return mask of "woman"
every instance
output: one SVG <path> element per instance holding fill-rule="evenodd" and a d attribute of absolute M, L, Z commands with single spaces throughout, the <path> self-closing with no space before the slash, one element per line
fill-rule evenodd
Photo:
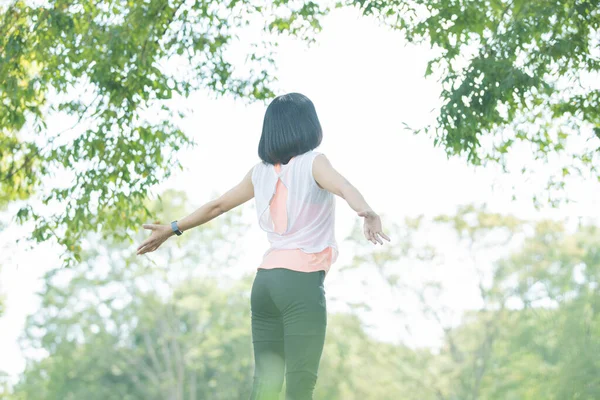
<path fill-rule="evenodd" d="M 251 400 L 265 400 L 278 399 L 286 372 L 286 400 L 303 400 L 312 399 L 325 337 L 327 320 L 324 279 L 330 267 L 337 259 L 338 251 L 334 233 L 335 195 L 343 198 L 358 215 L 364 218 L 364 235 L 373 244 L 383 244 L 382 239 L 391 240 L 382 230 L 380 218 L 368 205 L 359 191 L 334 169 L 324 154 L 314 151 L 322 142 L 322 131 L 313 103 L 306 97 L 296 92 L 276 97 L 268 107 L 265 115 L 258 153 L 262 161 L 253 166 L 240 183 L 217 199 L 209 202 L 188 216 L 169 225 L 144 224 L 143 228 L 152 230 L 151 236 L 138 247 L 137 254 L 152 252 L 170 237 L 200 225 L 246 202 L 254 197 L 259 225 L 266 232 L 271 245 L 257 269 L 251 293 L 252 334 L 255 360 L 254 382 Z"/>

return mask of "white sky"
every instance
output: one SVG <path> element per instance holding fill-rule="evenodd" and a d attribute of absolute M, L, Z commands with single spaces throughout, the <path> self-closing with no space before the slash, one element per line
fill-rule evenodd
<path fill-rule="evenodd" d="M 307 95 L 315 104 L 324 132 L 323 144 L 317 150 L 326 154 L 334 166 L 361 191 L 372 208 L 385 216 L 384 224 L 391 222 L 401 223 L 405 216 L 432 216 L 442 213 L 451 213 L 461 204 L 486 202 L 491 210 L 519 215 L 527 218 L 576 216 L 598 217 L 600 198 L 597 183 L 574 185 L 571 195 L 577 203 L 554 210 L 535 211 L 528 195 L 546 182 L 532 178 L 526 183 L 519 177 L 502 175 L 496 167 L 476 170 L 459 159 L 447 160 L 442 150 L 433 148 L 432 140 L 425 136 L 413 136 L 403 129 L 402 121 L 414 126 L 426 125 L 433 119 L 432 109 L 438 105 L 439 84 L 422 78 L 430 51 L 423 47 L 405 46 L 401 36 L 350 10 L 336 10 L 322 22 L 324 29 L 313 48 L 292 40 L 282 40 L 277 57 L 280 93 L 296 91 Z M 180 105 L 194 110 L 194 114 L 184 121 L 182 128 L 200 144 L 192 150 L 180 153 L 185 170 L 177 173 L 156 191 L 169 187 L 185 190 L 195 207 L 210 199 L 211 193 L 223 193 L 240 180 L 252 165 L 258 162 L 257 149 L 265 106 L 258 103 L 250 106 L 228 98 L 208 101 L 206 93 L 197 93 Z M 45 271 L 58 265 L 58 252 L 55 246 L 45 243 L 30 251 L 24 244 L 12 245 L 13 238 L 27 233 L 25 229 L 12 225 L 0 233 L 1 290 L 6 297 L 7 312 L 0 320 L 0 369 L 15 377 L 25 366 L 17 344 L 26 315 L 35 311 L 37 304 L 35 293 L 41 286 L 40 278 Z M 336 234 L 341 246 L 340 259 L 333 266 L 326 282 L 327 297 L 353 300 L 362 287 L 342 279 L 336 268 L 345 265 L 352 253 L 342 242 L 357 218 L 343 200 L 337 199 Z M 444 276 L 454 308 L 464 309 L 475 301 L 473 290 L 463 290 L 470 274 L 458 262 L 460 255 L 456 254 L 456 260 L 449 259 Z M 375 288 L 380 297 L 368 301 L 376 308 L 369 315 L 369 321 L 377 326 L 373 333 L 384 340 L 394 340 L 399 331 L 387 318 L 385 303 L 395 299 L 380 288 Z M 267 244 L 266 238 L 255 222 L 244 240 L 246 271 L 250 271 L 258 264 Z M 417 345 L 433 343 L 437 336 L 423 332 Z M 519 182 L 518 201 L 511 201 L 511 184 Z M 243 210 L 252 216 L 253 206 L 248 202 Z M 1 219 L 6 222 L 11 216 L 7 214 Z M 330 311 L 337 307 L 333 302 Z"/>

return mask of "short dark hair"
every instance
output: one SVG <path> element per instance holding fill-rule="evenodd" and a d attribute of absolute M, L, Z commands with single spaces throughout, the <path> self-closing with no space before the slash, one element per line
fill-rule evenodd
<path fill-rule="evenodd" d="M 300 93 L 290 93 L 276 97 L 267 108 L 264 119 L 262 133 L 258 148 L 258 154 L 263 163 L 274 164 L 287 164 L 291 158 L 314 149 L 320 145 L 322 140 L 322 129 L 314 105 L 310 99 Z"/>

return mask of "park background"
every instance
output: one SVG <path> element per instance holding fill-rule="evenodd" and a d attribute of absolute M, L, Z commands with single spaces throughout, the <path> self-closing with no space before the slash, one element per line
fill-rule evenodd
<path fill-rule="evenodd" d="M 596 399 L 600 397 L 600 337 L 598 281 L 600 277 L 600 187 L 592 166 L 598 165 L 597 150 L 588 166 L 591 174 L 564 173 L 562 152 L 550 150 L 548 160 L 537 156 L 534 143 L 522 141 L 503 155 L 503 163 L 472 164 L 463 153 L 449 156 L 443 147 L 434 146 L 432 134 L 410 130 L 436 124 L 442 105 L 443 71 L 424 77 L 429 61 L 440 53 L 427 43 L 409 43 L 404 35 L 354 6 L 335 8 L 320 18 L 321 29 L 310 44 L 296 36 L 276 35 L 273 93 L 301 92 L 314 102 L 325 134 L 320 150 L 361 192 L 381 217 L 391 243 L 375 247 L 362 236 L 360 218 L 338 197 L 335 228 L 341 255 L 325 281 L 330 322 L 315 399 Z M 268 244 L 257 224 L 252 201 L 194 231 L 168 241 L 156 252 L 137 258 L 134 250 L 147 234 L 137 226 L 119 226 L 87 231 L 75 242 L 82 247 L 68 265 L 61 236 L 27 239 L 38 221 L 15 217 L 26 205 L 47 218 L 64 211 L 65 201 L 45 204 L 40 199 L 55 186 L 72 186 L 74 166 L 53 169 L 29 195 L 3 197 L 0 238 L 0 369 L 4 386 L 0 399 L 244 399 L 249 395 L 253 372 L 250 330 L 249 295 L 252 278 Z M 173 172 L 147 187 L 148 200 L 140 199 L 162 224 L 182 217 L 235 185 L 255 163 L 266 101 L 200 87 L 183 96 L 174 94 L 160 103 L 186 115 L 172 118 L 183 133 L 197 143 L 163 157 L 163 167 Z M 44 111 L 47 137 L 74 125 L 61 139 L 67 146 L 93 125 L 77 113 Z M 259 40 L 262 34 L 252 27 L 240 28 L 240 38 L 226 50 L 234 72 L 247 69 L 248 41 Z M 584 146 L 600 147 L 593 118 L 585 115 L 566 150 L 583 153 Z M 590 1 L 590 54 L 598 59 L 598 11 Z M 74 87 L 70 94 L 90 102 L 89 82 Z M 36 135 L 35 122 L 27 122 L 18 129 L 22 141 Z M 588 93 L 598 93 L 598 79 L 583 73 L 583 86 Z M 160 63 L 161 70 L 184 74 L 179 62 L 167 59 Z M 158 120 L 165 117 L 152 106 L 140 112 L 141 119 Z M 558 174 L 565 187 L 548 186 L 548 178 Z M 61 102 L 65 94 L 51 91 L 47 102 Z M 585 2 L 557 2 L 563 8 Z M 511 132 L 510 122 L 496 128 Z M 176 157 L 182 168 L 168 165 Z M 562 75 L 554 74 L 559 89 Z M 498 146 L 482 139 L 482 146 Z M 463 52 L 478 51 L 475 44 Z"/>

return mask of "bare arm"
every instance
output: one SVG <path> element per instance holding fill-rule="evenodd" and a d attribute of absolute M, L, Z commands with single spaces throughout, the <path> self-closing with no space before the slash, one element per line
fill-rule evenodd
<path fill-rule="evenodd" d="M 334 168 L 324 154 L 320 154 L 314 159 L 312 169 L 313 176 L 318 185 L 322 188 L 344 199 L 353 210 L 360 216 L 365 218 L 364 232 L 367 239 L 374 243 L 384 244 L 379 237 L 380 236 L 389 241 L 389 237 L 382 232 L 380 218 L 367 203 L 361 193 L 344 177 Z"/>
<path fill-rule="evenodd" d="M 226 212 L 246 202 L 254 197 L 254 190 L 251 178 L 252 170 L 250 170 L 243 179 L 242 181 L 218 198 L 205 204 L 189 215 L 177 221 L 178 227 L 182 232 L 206 223 Z"/>
<path fill-rule="evenodd" d="M 373 211 L 367 203 L 361 193 L 344 177 L 334 168 L 324 154 L 320 154 L 315 159 L 313 163 L 313 177 L 320 187 L 346 200 L 349 206 L 356 212 L 367 211 Z"/>
<path fill-rule="evenodd" d="M 178 221 L 177 224 L 181 231 L 186 231 L 206 223 L 226 212 L 246 202 L 254 197 L 254 189 L 251 178 L 252 176 L 252 168 L 241 181 L 241 182 L 215 200 L 211 200 L 187 216 Z M 156 250 L 165 241 L 170 237 L 174 235 L 170 225 L 148 224 L 144 224 L 142 228 L 151 230 L 151 236 L 144 241 L 137 249 L 137 254 L 139 255 Z"/>

